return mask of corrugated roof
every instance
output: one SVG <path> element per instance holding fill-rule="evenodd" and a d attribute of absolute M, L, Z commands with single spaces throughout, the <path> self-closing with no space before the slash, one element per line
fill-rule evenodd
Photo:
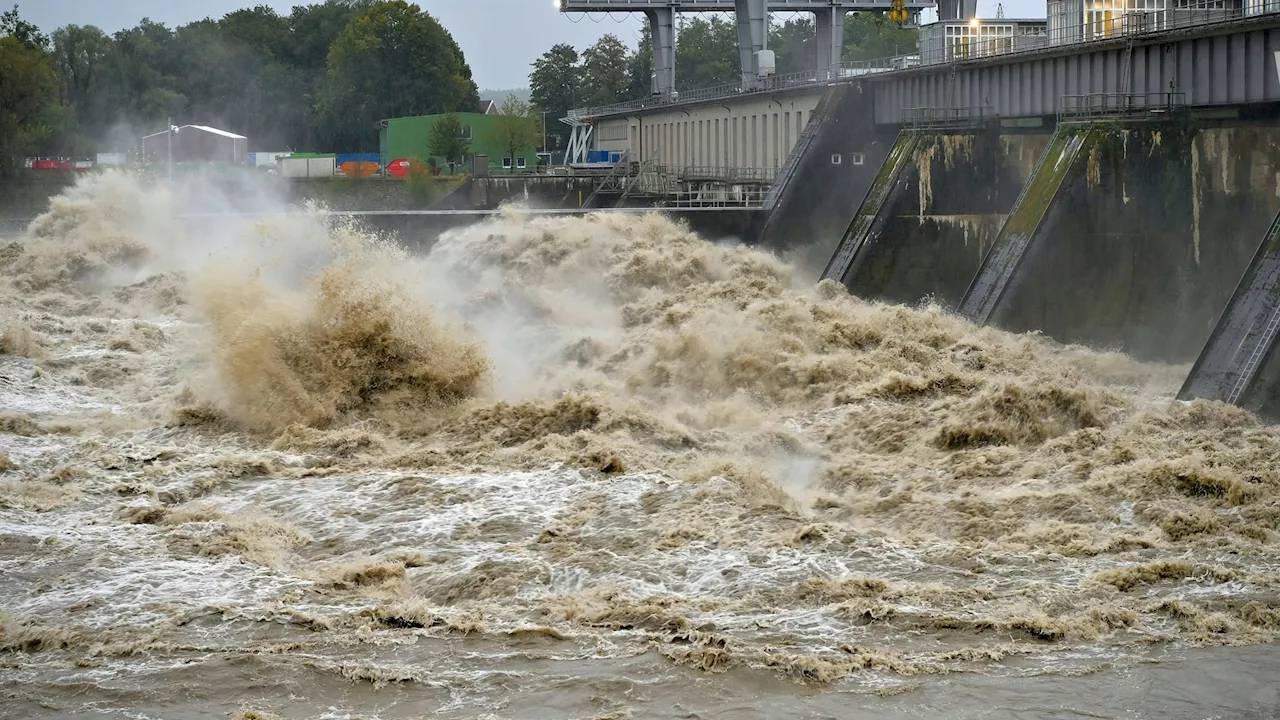
<path fill-rule="evenodd" d="M 247 137 L 245 136 L 214 128 L 200 125 L 190 125 L 182 127 L 191 127 L 222 136 L 237 139 L 247 139 Z"/>
<path fill-rule="evenodd" d="M 182 129 L 191 128 L 200 130 L 205 132 L 235 139 L 247 139 L 247 137 L 226 131 L 202 125 L 184 125 L 178 127 L 179 133 Z M 164 135 L 168 132 L 162 131 L 144 136 L 144 139 Z"/>

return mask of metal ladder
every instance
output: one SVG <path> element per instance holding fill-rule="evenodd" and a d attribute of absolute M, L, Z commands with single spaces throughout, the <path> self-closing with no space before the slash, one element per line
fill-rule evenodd
<path fill-rule="evenodd" d="M 1218 400 L 1238 405 L 1246 400 L 1280 333 L 1280 214 L 1278 212 L 1260 243 L 1251 262 L 1217 321 L 1213 330 L 1177 397 L 1184 401 L 1199 398 Z"/>
<path fill-rule="evenodd" d="M 1132 59 L 1135 40 L 1135 34 L 1130 32 L 1121 69 L 1122 72 L 1120 81 L 1121 99 L 1122 109 L 1126 111 L 1130 109 L 1130 95 L 1132 91 Z"/>
<path fill-rule="evenodd" d="M 1227 398 L 1227 402 L 1236 405 L 1255 377 L 1264 356 L 1268 352 L 1280 331 L 1280 305 L 1277 305 L 1271 312 L 1266 325 L 1262 331 L 1255 346 L 1243 365 Z M 1280 215 L 1276 216 L 1263 243 L 1269 242 L 1280 234 Z"/>
<path fill-rule="evenodd" d="M 1263 358 L 1268 352 L 1280 331 L 1280 304 L 1271 310 L 1267 323 L 1261 333 L 1255 346 L 1243 365 L 1229 394 L 1227 400 L 1231 404 L 1236 405 L 1255 377 Z M 1264 244 L 1272 242 L 1280 233 L 1280 215 L 1277 215 L 1268 231 Z"/>
<path fill-rule="evenodd" d="M 1262 332 L 1256 345 L 1244 364 L 1227 398 L 1228 403 L 1236 405 L 1246 389 L 1255 376 L 1262 358 L 1267 352 L 1280 329 L 1280 306 L 1277 306 L 1272 312 L 1266 325 Z"/>
<path fill-rule="evenodd" d="M 954 97 L 958 62 L 953 58 L 950 68 L 948 82 L 946 109 L 950 110 L 954 109 Z"/>

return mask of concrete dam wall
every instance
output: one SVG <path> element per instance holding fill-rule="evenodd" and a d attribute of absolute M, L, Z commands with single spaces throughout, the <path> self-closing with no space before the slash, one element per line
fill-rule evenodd
<path fill-rule="evenodd" d="M 1081 161 L 1074 164 L 1028 249 L 1021 268 L 991 318 L 991 322 L 1014 331 L 1041 330 L 1059 340 L 1121 349 L 1143 359 L 1189 362 L 1195 359 L 1240 279 L 1278 208 L 1276 173 L 1280 168 L 1280 127 L 1200 127 L 1190 122 L 1143 126 L 1096 126 L 1075 132 L 1089 134 Z"/>
<path fill-rule="evenodd" d="M 889 157 L 841 241 L 841 251 L 827 273 L 842 281 L 858 296 L 894 302 L 913 303 L 927 297 L 949 307 L 956 307 L 1014 204 L 1049 136 L 1043 133 L 1001 134 L 996 130 L 948 132 L 907 129 L 901 132 Z"/>
<path fill-rule="evenodd" d="M 908 304 L 930 299 L 974 319 L 1013 331 L 1037 331 L 1064 342 L 1123 351 L 1144 360 L 1191 364 L 1204 352 L 1211 335 L 1220 336 L 1218 355 L 1197 365 L 1197 373 L 1217 372 L 1213 381 L 1185 394 L 1231 399 L 1266 413 L 1280 402 L 1280 358 L 1272 350 L 1280 322 L 1280 266 L 1262 265 L 1264 237 L 1280 251 L 1280 128 L 1271 116 L 1204 117 L 1187 111 L 1155 119 L 1095 119 L 1033 129 L 995 121 L 981 128 L 901 128 L 830 253 L 824 276 L 843 282 L 856 296 Z"/>

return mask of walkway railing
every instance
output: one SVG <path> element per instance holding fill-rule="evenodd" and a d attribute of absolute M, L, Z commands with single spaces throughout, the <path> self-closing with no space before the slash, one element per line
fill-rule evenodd
<path fill-rule="evenodd" d="M 768 184 L 773 182 L 778 172 L 777 168 L 734 167 L 724 166 L 666 166 L 663 171 L 675 175 L 685 181 L 716 181 L 737 184 Z"/>
<path fill-rule="evenodd" d="M 1164 117 L 1179 110 L 1185 109 L 1187 105 L 1186 93 L 1178 92 L 1132 94 L 1102 93 L 1062 96 L 1060 101 L 1059 122 L 1079 121 L 1113 116 L 1133 117 L 1137 116 L 1146 117 L 1155 116 Z"/>
<path fill-rule="evenodd" d="M 1229 24 L 1280 13 L 1280 0 L 1243 0 L 1242 7 L 1225 7 L 1227 0 L 1198 0 L 1178 5 L 1179 0 L 1167 0 L 1176 6 L 1161 10 L 1132 11 L 1104 20 L 1055 23 L 1044 32 L 1037 28 L 1025 34 L 983 35 L 982 26 L 1013 25 L 1013 32 L 1032 30 L 1031 26 L 997 18 L 979 20 L 974 35 L 965 37 L 945 36 L 945 25 L 925 26 L 922 41 L 931 26 L 944 33 L 943 41 L 915 53 L 871 60 L 847 61 L 827 68 L 762 78 L 756 87 L 746 88 L 733 84 L 676 93 L 669 96 L 654 96 L 632 101 L 571 110 L 567 119 L 575 122 L 593 118 L 692 102 L 709 101 L 796 88 L 815 87 L 868 75 L 902 71 L 923 66 L 1042 52 L 1052 49 L 1101 43 L 1159 34 L 1178 29 Z"/>
<path fill-rule="evenodd" d="M 767 188 L 760 186 L 746 186 L 742 187 L 707 190 L 681 190 L 661 201 L 659 206 L 679 208 L 712 208 L 716 207 L 727 208 L 756 209 L 762 208 Z"/>
<path fill-rule="evenodd" d="M 904 110 L 904 124 L 915 127 L 956 127 L 980 125 L 987 119 L 989 108 L 979 106 L 973 107 L 939 108 L 928 107 L 908 108 Z"/>
<path fill-rule="evenodd" d="M 756 87 L 744 90 L 739 84 L 731 84 L 674 93 L 669 96 L 652 96 L 636 100 L 606 105 L 570 110 L 567 120 L 578 121 L 589 118 L 682 103 L 705 101 L 751 94 L 822 85 L 843 79 L 849 79 L 874 73 L 911 68 L 920 65 L 918 56 L 907 55 L 883 59 L 843 62 L 839 65 L 826 68 L 760 78 Z"/>

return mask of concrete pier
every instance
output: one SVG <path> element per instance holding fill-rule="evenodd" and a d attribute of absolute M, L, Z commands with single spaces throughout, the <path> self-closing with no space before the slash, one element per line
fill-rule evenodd
<path fill-rule="evenodd" d="M 952 131 L 917 129 L 903 130 L 867 197 L 846 232 L 825 276 L 841 280 L 858 296 L 909 304 L 927 296 L 950 308 L 958 305 L 1034 168 L 1049 136 L 1042 132 L 1003 133 L 994 128 Z"/>

